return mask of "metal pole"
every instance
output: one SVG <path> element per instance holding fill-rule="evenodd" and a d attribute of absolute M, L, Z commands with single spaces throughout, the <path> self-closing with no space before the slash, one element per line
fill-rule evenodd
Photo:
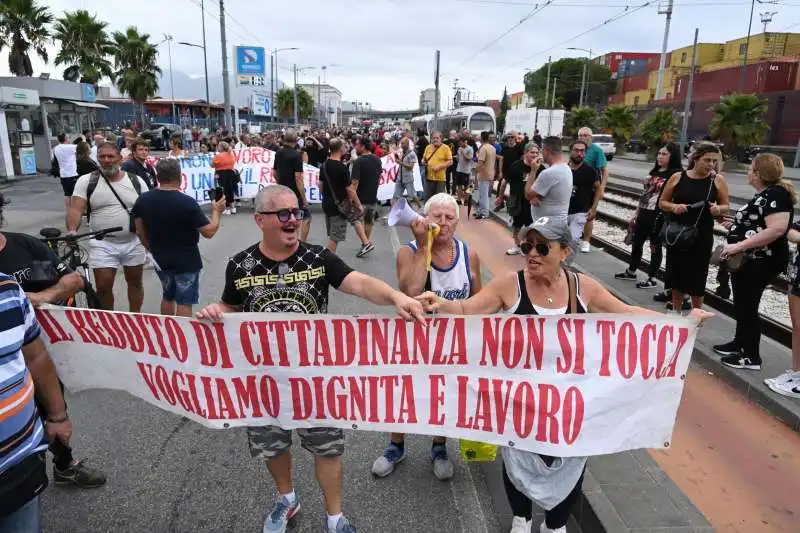
<path fill-rule="evenodd" d="M 294 83 L 293 88 L 293 115 L 295 128 L 297 127 L 298 121 L 298 106 L 297 83 L 297 67 L 295 63 L 293 66 Z"/>
<path fill-rule="evenodd" d="M 548 97 L 549 91 L 550 78 L 551 68 L 551 56 L 549 56 L 548 59 L 547 69 L 546 86 L 544 98 L 544 105 L 546 108 L 547 104 Z"/>
<path fill-rule="evenodd" d="M 655 99 L 660 100 L 663 95 L 663 84 L 668 42 L 669 33 L 671 21 L 671 17 L 673 10 L 673 0 L 668 0 L 667 8 L 663 12 L 666 16 L 665 28 L 661 54 L 660 58 Z"/>
<path fill-rule="evenodd" d="M 231 101 L 230 96 L 229 74 L 227 56 L 226 32 L 225 19 L 224 0 L 219 0 L 220 12 L 220 23 L 221 45 L 222 58 L 223 76 L 223 83 L 225 114 L 225 125 L 228 130 L 232 131 Z"/>
<path fill-rule="evenodd" d="M 172 35 L 168 36 L 167 35 L 168 52 L 170 75 L 171 98 L 172 100 L 171 110 L 172 118 L 172 122 L 176 124 L 176 119 L 174 85 L 174 81 L 172 64 L 171 55 L 171 49 Z"/>
<path fill-rule="evenodd" d="M 741 72 L 739 88 L 740 93 L 744 91 L 745 84 L 746 78 L 747 62 L 749 50 L 749 44 L 752 26 L 752 22 L 754 10 L 755 0 L 751 0 L 751 8 L 748 29 L 747 37 L 746 38 L 744 54 Z"/>
<path fill-rule="evenodd" d="M 696 28 L 695 32 L 694 41 L 692 52 L 692 62 L 684 107 L 684 112 L 680 142 L 680 152 L 682 155 L 687 141 L 688 129 L 693 93 L 693 88 L 697 57 L 697 47 L 699 28 Z"/>
<path fill-rule="evenodd" d="M 275 120 L 275 113 L 274 108 L 275 104 L 274 97 L 274 86 L 275 88 L 274 79 L 274 66 L 273 61 L 274 57 L 273 57 L 276 52 L 270 53 L 270 72 L 271 86 L 270 90 L 271 108 L 271 118 L 273 123 Z"/>
<path fill-rule="evenodd" d="M 435 74 L 434 79 L 435 83 L 434 122 L 434 129 L 439 130 L 438 121 L 440 109 L 439 77 L 440 57 L 440 51 L 436 49 L 435 56 Z"/>
<path fill-rule="evenodd" d="M 579 103 L 579 107 L 583 107 L 584 103 L 584 94 L 586 82 L 587 67 L 588 61 L 584 62 L 582 74 L 582 79 L 580 92 Z"/>
<path fill-rule="evenodd" d="M 318 126 L 320 126 L 322 121 L 322 112 L 321 89 L 321 76 L 318 75 L 318 86 L 317 105 L 319 109 L 319 113 L 318 120 L 319 121 Z"/>
<path fill-rule="evenodd" d="M 204 62 L 205 87 L 206 99 L 206 110 L 207 108 L 206 117 L 206 125 L 207 125 L 211 115 L 210 106 L 209 84 L 208 69 L 207 48 L 205 26 L 205 19 L 204 0 L 201 0 L 202 30 Z"/>
<path fill-rule="evenodd" d="M 798 143 L 797 147 L 793 164 L 793 167 L 796 168 L 800 167 L 800 139 L 798 139 Z"/>
<path fill-rule="evenodd" d="M 556 89 L 558 78 L 554 78 L 553 81 L 553 90 L 551 102 L 551 108 L 554 109 L 555 103 L 556 93 Z"/>
<path fill-rule="evenodd" d="M 589 60 L 586 66 L 587 68 L 587 79 L 585 91 L 583 94 L 585 104 L 589 107 L 589 100 L 588 96 L 591 80 L 591 74 L 590 67 L 592 60 L 592 50 L 590 49 L 588 50 L 589 56 Z"/>

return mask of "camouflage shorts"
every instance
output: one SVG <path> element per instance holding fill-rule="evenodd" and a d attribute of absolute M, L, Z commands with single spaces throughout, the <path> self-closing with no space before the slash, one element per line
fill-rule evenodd
<path fill-rule="evenodd" d="M 266 459 L 277 457 L 290 448 L 292 443 L 292 431 L 275 426 L 264 426 L 260 427 L 247 427 L 250 450 L 252 457 Z M 344 434 L 342 429 L 318 427 L 300 428 L 295 430 L 300 438 L 301 446 L 314 455 L 319 456 L 332 457 L 341 456 L 344 452 Z"/>

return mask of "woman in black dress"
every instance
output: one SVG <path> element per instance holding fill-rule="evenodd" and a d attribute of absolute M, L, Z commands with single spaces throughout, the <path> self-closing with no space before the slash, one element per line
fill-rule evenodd
<path fill-rule="evenodd" d="M 676 223 L 697 228 L 697 234 L 693 242 L 683 245 L 664 242 L 667 249 L 667 263 L 672 283 L 672 302 L 674 310 L 681 310 L 684 294 L 688 294 L 691 298 L 693 308 L 698 309 L 702 306 L 713 243 L 714 218 L 722 215 L 728 211 L 729 198 L 727 185 L 722 175 L 715 173 L 721 155 L 719 149 L 713 144 L 705 143 L 698 146 L 693 154 L 693 167 L 672 176 L 664 187 L 660 202 L 661 209 L 670 216 L 664 224 Z"/>

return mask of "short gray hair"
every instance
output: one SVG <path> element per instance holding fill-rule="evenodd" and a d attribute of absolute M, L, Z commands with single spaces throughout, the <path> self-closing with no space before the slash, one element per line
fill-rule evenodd
<path fill-rule="evenodd" d="M 258 193 L 255 199 L 254 205 L 256 213 L 257 212 L 269 211 L 273 204 L 273 200 L 281 196 L 288 195 L 295 197 L 295 194 L 293 190 L 283 185 L 277 184 L 269 185 Z"/>
<path fill-rule="evenodd" d="M 583 133 L 584 133 L 591 136 L 593 133 L 590 127 L 581 127 L 578 131 L 578 135 L 580 135 Z"/>
<path fill-rule="evenodd" d="M 432 207 L 436 206 L 447 207 L 452 207 L 456 214 L 456 219 L 459 219 L 459 206 L 457 200 L 452 195 L 445 193 L 437 193 L 427 200 L 422 211 L 426 216 Z"/>
<path fill-rule="evenodd" d="M 171 183 L 180 182 L 181 178 L 181 167 L 180 162 L 176 159 L 164 159 L 159 160 L 156 166 L 157 180 L 158 182 Z"/>

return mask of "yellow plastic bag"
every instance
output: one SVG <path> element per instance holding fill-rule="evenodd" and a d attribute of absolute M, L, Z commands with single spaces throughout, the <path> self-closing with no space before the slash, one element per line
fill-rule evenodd
<path fill-rule="evenodd" d="M 491 444 L 475 441 L 460 439 L 459 446 L 461 457 L 468 462 L 491 462 L 495 461 L 497 453 L 497 446 Z"/>

